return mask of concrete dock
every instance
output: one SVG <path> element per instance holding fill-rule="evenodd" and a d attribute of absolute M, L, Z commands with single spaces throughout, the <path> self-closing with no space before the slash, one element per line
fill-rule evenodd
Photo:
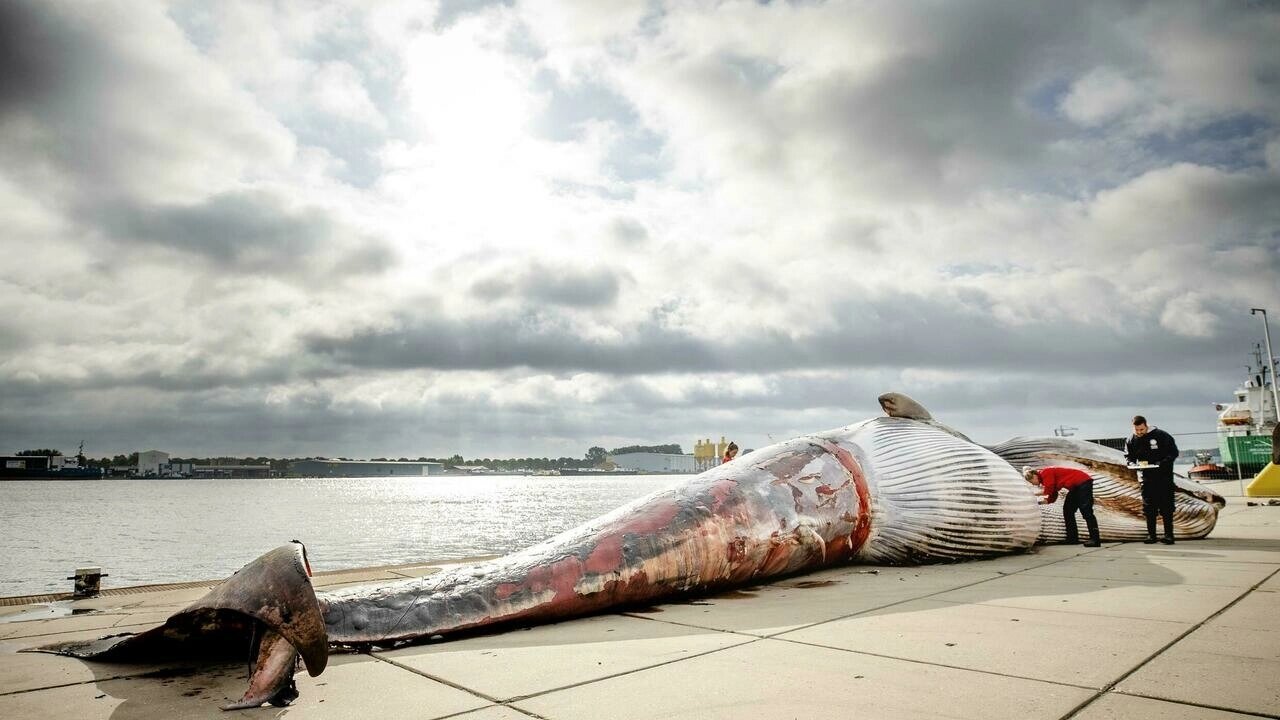
<path fill-rule="evenodd" d="M 116 665 L 16 651 L 47 643 L 146 629 L 204 593 L 209 585 L 149 589 L 78 602 L 0 607 L 0 671 L 0 718 L 226 718 L 230 716 L 320 718 L 457 718 L 461 720 L 723 718 L 1077 718 L 1081 720 L 1280 717 L 1280 507 L 1252 506 L 1233 496 L 1211 538 L 1173 545 L 1108 544 L 1098 549 L 1056 545 L 993 560 L 914 568 L 851 566 L 715 596 L 567 622 L 371 654 L 333 656 L 321 677 L 297 676 L 301 697 L 292 706 L 223 713 L 217 706 L 241 696 L 246 666 Z M 422 565 L 324 574 L 315 579 L 321 587 L 437 571 Z"/>

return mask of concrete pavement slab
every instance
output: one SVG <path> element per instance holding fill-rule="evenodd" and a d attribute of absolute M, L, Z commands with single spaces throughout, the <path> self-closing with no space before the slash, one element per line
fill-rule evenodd
<path fill-rule="evenodd" d="M 72 717 L 82 720 L 148 720 L 156 718 L 211 719 L 221 717 L 253 717 L 252 711 L 222 712 L 217 708 L 224 698 L 234 693 L 230 665 L 214 669 L 209 667 L 196 683 L 194 676 L 113 680 L 106 679 L 63 687 L 0 696 L 0 716 L 28 720 L 53 720 Z"/>
<path fill-rule="evenodd" d="M 168 609 L 164 610 L 139 612 L 122 615 L 122 619 L 112 628 L 129 627 L 140 625 L 149 627 L 163 624 L 167 619 L 175 613 L 178 609 Z"/>
<path fill-rule="evenodd" d="M 1203 540 L 1181 541 L 1171 547 L 1159 544 L 1127 543 L 1110 548 L 1106 552 L 1111 555 L 1143 558 L 1176 559 L 1180 558 L 1192 560 L 1230 562 L 1253 562 L 1275 564 L 1280 553 L 1280 540 L 1266 540 L 1238 538 L 1211 537 Z"/>
<path fill-rule="evenodd" d="M 694 655 L 751 641 L 746 636 L 615 615 L 608 615 L 492 635 L 376 653 L 385 658 L 500 700 L 538 693 L 687 658 Z"/>
<path fill-rule="evenodd" d="M 948 666 L 1096 688 L 1109 684 L 1190 628 L 1189 624 L 982 605 L 963 605 L 927 600 L 921 600 L 780 635 L 776 638 Z"/>
<path fill-rule="evenodd" d="M 481 709 L 468 712 L 455 716 L 454 720 L 527 720 L 535 716 L 528 714 L 517 709 L 503 705 L 492 705 Z"/>
<path fill-rule="evenodd" d="M 320 678 L 296 675 L 301 697 L 290 707 L 240 711 L 231 715 L 218 709 L 220 705 L 239 698 L 245 689 L 245 667 L 240 663 L 209 666 L 166 676 L 105 680 L 66 687 L 0 696 L 0 716 L 34 720 L 73 717 L 86 719 L 107 718 L 122 720 L 133 718 L 224 718 L 232 716 L 285 718 L 290 716 L 318 720 L 329 718 L 438 718 L 489 705 L 485 700 L 366 656 L 335 656 Z"/>
<path fill-rule="evenodd" d="M 161 670 L 162 666 L 108 663 L 88 663 L 74 658 L 40 653 L 28 653 L 18 654 L 11 652 L 0 652 L 0 693 L 23 692 L 110 678 L 131 677 Z"/>
<path fill-rule="evenodd" d="M 1091 557 L 1068 560 L 1026 570 L 1027 574 L 1034 575 L 1128 581 L 1158 584 L 1186 584 L 1246 588 L 1255 585 L 1280 567 L 1280 553 L 1274 564 L 1219 561 L 1211 562 L 1187 558 L 1144 557 Z"/>
<path fill-rule="evenodd" d="M 85 614 L 44 619 L 0 623 L 0 639 L 7 639 L 91 629 L 102 629 L 104 634 L 109 634 L 110 628 L 129 619 L 130 613 L 108 613 L 92 612 Z M 32 608 L 34 617 L 42 617 L 41 607 Z"/>
<path fill-rule="evenodd" d="M 964 567 L 979 571 L 994 571 L 1006 574 L 1021 571 L 1028 568 L 1042 566 L 1056 562 L 1089 555 L 1104 551 L 1107 545 L 1100 549 L 1094 548 L 1085 548 L 1081 545 L 1054 544 L 1052 545 L 1037 545 L 1025 552 L 978 560 L 966 561 L 957 565 L 950 565 L 942 567 Z"/>
<path fill-rule="evenodd" d="M 514 702 L 514 706 L 554 720 L 596 720 L 605 716 L 617 720 L 740 720 L 744 718 L 815 718 L 839 716 L 904 719 L 945 717 L 1020 720 L 1061 717 L 1093 694 L 1086 689 L 941 667 L 766 639 L 702 656 Z"/>
<path fill-rule="evenodd" d="M 129 677 L 181 667 L 189 667 L 189 663 L 180 660 L 147 664 L 90 663 L 76 658 L 42 653 L 18 653 L 22 650 L 58 642 L 94 639 L 110 633 L 99 630 L 84 630 L 73 632 L 0 640 L 0 694 L 38 689 L 111 677 Z M 140 626 L 111 632 L 126 632 L 144 628 Z"/>
<path fill-rule="evenodd" d="M 312 578 L 312 584 L 317 590 L 353 584 L 391 580 L 402 580 L 406 578 L 386 568 L 366 571 L 352 571 L 329 575 L 318 575 Z"/>
<path fill-rule="evenodd" d="M 1001 578 L 939 595 L 932 599 L 960 603 L 977 603 L 1034 609 L 1063 611 L 1129 618 L 1194 623 L 1205 619 L 1241 595 L 1243 591 L 1238 588 L 1196 585 L 1157 584 L 1020 574 Z"/>
<path fill-rule="evenodd" d="M 1280 629 L 1280 599 L 1271 593 L 1252 592 L 1218 616 L 1206 623 L 1206 627 L 1232 627 L 1250 629 Z"/>
<path fill-rule="evenodd" d="M 9 643 L 30 642 L 34 644 L 45 644 L 59 641 L 64 634 L 73 633 L 82 633 L 87 638 L 99 638 L 122 633 L 139 633 L 157 624 L 149 621 L 135 622 L 132 615 L 118 615 L 119 623 L 108 628 L 89 628 L 82 630 L 74 629 L 74 625 L 67 625 L 59 623 L 44 623 L 8 638 L 0 638 L 0 644 Z"/>
<path fill-rule="evenodd" d="M 940 566 L 909 568 L 850 566 L 810 574 L 766 585 L 698 599 L 683 603 L 668 603 L 643 611 L 645 617 L 660 621 L 767 636 L 830 620 L 893 603 L 902 602 L 1001 576 L 996 572 L 970 570 L 968 566 Z"/>
<path fill-rule="evenodd" d="M 1224 709 L 1272 715 L 1280 715 L 1280 684 L 1276 680 L 1280 675 L 1280 629 L 1250 629 L 1206 624 L 1148 663 L 1115 687 L 1121 692 L 1168 700 L 1204 704 Z"/>
<path fill-rule="evenodd" d="M 1107 693 L 1073 716 L 1073 720 L 1244 720 L 1254 716 L 1159 700 L 1125 695 L 1118 693 Z"/>
<path fill-rule="evenodd" d="M 1280 571 L 1271 576 L 1255 589 L 1258 591 L 1269 592 L 1275 592 L 1280 591 Z"/>

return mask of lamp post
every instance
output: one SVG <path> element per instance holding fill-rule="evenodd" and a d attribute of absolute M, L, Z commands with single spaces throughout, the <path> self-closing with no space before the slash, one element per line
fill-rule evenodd
<path fill-rule="evenodd" d="M 1277 416 L 1277 422 L 1280 422 L 1280 392 L 1277 388 L 1277 380 L 1275 372 L 1274 356 L 1271 345 L 1266 309 L 1260 308 L 1251 308 L 1251 315 L 1261 313 L 1264 325 L 1264 338 L 1267 356 L 1267 367 L 1271 374 L 1271 390 L 1273 398 L 1273 410 Z"/>

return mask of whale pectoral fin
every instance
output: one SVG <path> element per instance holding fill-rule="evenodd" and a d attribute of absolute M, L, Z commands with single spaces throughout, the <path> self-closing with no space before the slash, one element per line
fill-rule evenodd
<path fill-rule="evenodd" d="M 146 662 L 166 659 L 219 658 L 243 658 L 247 649 L 255 658 L 250 688 L 241 702 L 247 702 L 271 690 L 259 703 L 278 700 L 291 681 L 296 658 L 301 657 L 310 676 L 320 675 L 328 661 L 328 639 L 322 611 L 310 581 L 309 567 L 302 544 L 295 542 L 280 547 L 254 560 L 194 603 L 168 618 L 164 624 L 141 633 L 109 636 L 93 641 L 64 642 L 30 650 L 90 659 L 121 662 Z"/>

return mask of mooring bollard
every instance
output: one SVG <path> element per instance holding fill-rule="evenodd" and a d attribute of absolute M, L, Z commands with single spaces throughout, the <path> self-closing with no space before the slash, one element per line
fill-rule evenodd
<path fill-rule="evenodd" d="M 73 595 L 75 599 L 97 597 L 100 593 L 101 578 L 109 575 L 101 572 L 101 567 L 86 567 L 76 569 L 75 575 L 67 578 L 75 581 Z"/>

